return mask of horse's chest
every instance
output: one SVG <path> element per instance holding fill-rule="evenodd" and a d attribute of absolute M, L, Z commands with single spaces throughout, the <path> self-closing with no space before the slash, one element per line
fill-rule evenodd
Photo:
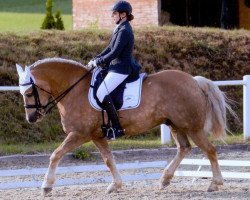
<path fill-rule="evenodd" d="M 80 117 L 78 118 L 62 118 L 61 121 L 63 128 L 64 132 L 68 134 L 69 133 L 73 131 L 79 130 L 83 128 L 80 127 L 82 127 L 80 119 L 81 119 Z"/>

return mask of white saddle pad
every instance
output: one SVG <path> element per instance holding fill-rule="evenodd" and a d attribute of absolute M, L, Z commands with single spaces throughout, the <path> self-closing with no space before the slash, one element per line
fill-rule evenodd
<path fill-rule="evenodd" d="M 120 110 L 132 109 L 138 107 L 140 104 L 141 98 L 142 82 L 146 73 L 141 73 L 140 76 L 140 78 L 133 82 L 129 83 L 127 83 L 124 91 L 123 100 L 123 104 Z M 93 96 L 93 89 L 94 88 L 90 87 L 88 97 L 90 103 L 93 108 L 100 111 L 102 110 L 97 103 Z M 91 81 L 91 85 L 94 85 L 94 83 L 96 79 L 97 74 L 99 73 L 101 69 L 100 68 L 96 68 L 93 72 L 92 78 Z"/>

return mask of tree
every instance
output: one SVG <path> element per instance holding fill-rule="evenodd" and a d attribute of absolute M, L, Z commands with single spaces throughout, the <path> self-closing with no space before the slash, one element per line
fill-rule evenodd
<path fill-rule="evenodd" d="M 55 15 L 56 20 L 55 24 L 55 28 L 59 30 L 64 30 L 65 29 L 64 26 L 63 19 L 62 21 L 61 15 L 61 11 L 59 10 L 58 9 Z"/>
<path fill-rule="evenodd" d="M 41 29 L 53 29 L 64 30 L 64 26 L 63 21 L 61 17 L 61 11 L 59 10 L 58 9 L 55 15 L 55 19 L 52 12 L 53 4 L 53 0 L 47 0 L 46 3 L 46 15 L 42 24 Z M 56 17 L 56 22 L 55 20 Z"/>
<path fill-rule="evenodd" d="M 46 5 L 46 16 L 42 24 L 41 30 L 42 29 L 53 29 L 55 26 L 55 22 L 52 12 L 53 4 L 53 0 L 47 0 Z"/>

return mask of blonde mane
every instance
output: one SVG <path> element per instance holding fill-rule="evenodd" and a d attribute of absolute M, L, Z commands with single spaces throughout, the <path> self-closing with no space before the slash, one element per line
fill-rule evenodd
<path fill-rule="evenodd" d="M 42 64 L 54 62 L 65 63 L 71 64 L 82 67 L 86 69 L 87 69 L 84 65 L 79 62 L 73 60 L 61 58 L 53 57 L 55 58 L 47 58 L 40 60 L 37 61 L 30 66 L 28 67 L 33 68 L 34 68 L 39 65 Z"/>

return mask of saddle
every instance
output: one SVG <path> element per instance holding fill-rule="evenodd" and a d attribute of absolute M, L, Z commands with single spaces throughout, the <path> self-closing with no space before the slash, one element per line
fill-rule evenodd
<path fill-rule="evenodd" d="M 116 110 L 121 110 L 132 109 L 138 107 L 140 103 L 141 98 L 142 84 L 143 80 L 147 77 L 147 73 L 141 73 L 137 79 L 135 81 L 131 82 L 131 81 L 127 79 L 123 82 L 113 91 L 110 94 Z M 102 104 L 98 99 L 96 95 L 97 91 L 97 90 L 108 72 L 107 69 L 97 68 L 93 71 L 93 73 L 88 97 L 89 99 L 90 105 L 97 110 L 101 111 L 103 108 Z"/>

